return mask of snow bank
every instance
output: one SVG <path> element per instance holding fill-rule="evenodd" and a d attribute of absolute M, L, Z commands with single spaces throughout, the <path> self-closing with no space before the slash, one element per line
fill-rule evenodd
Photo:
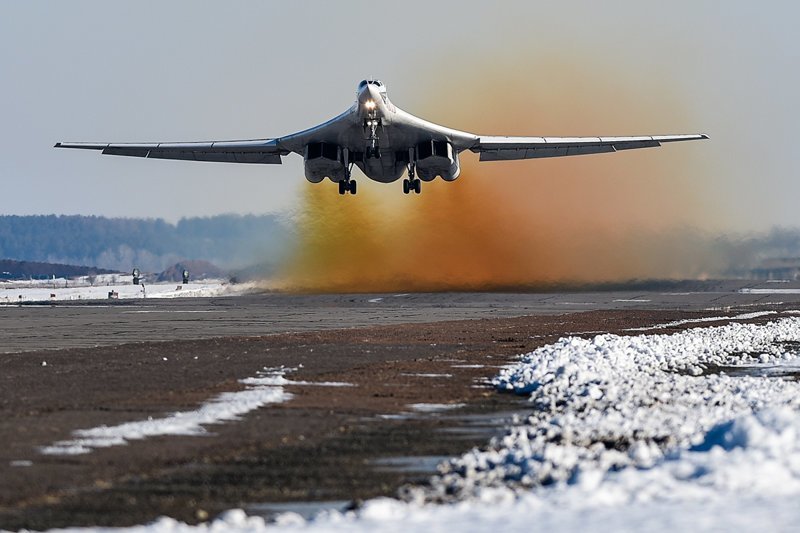
<path fill-rule="evenodd" d="M 436 482 L 439 495 L 458 493 L 470 494 L 487 486 L 511 485 L 536 487 L 563 484 L 580 486 L 600 483 L 606 475 L 629 468 L 635 471 L 652 468 L 680 450 L 688 450 L 707 441 L 709 431 L 717 425 L 774 407 L 800 408 L 800 385 L 795 381 L 746 376 L 738 377 L 704 372 L 711 368 L 749 364 L 775 364 L 793 359 L 797 356 L 783 344 L 800 340 L 800 319 L 788 318 L 765 325 L 734 324 L 718 327 L 693 329 L 670 335 L 619 336 L 607 334 L 588 339 L 565 338 L 522 357 L 520 362 L 505 369 L 493 381 L 496 388 L 529 394 L 536 412 L 485 451 L 475 451 L 449 464 L 447 473 Z M 650 490 L 635 495 L 667 496 L 670 491 L 657 494 Z M 762 419 L 754 418 L 756 426 Z"/>

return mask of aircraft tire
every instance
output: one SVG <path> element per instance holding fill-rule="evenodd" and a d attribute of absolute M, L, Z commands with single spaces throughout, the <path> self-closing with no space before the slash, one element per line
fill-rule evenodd
<path fill-rule="evenodd" d="M 357 182 L 354 180 L 350 180 L 349 183 L 349 192 L 354 196 L 357 192 Z"/>
<path fill-rule="evenodd" d="M 416 179 L 414 182 L 414 190 L 416 194 L 421 194 L 421 181 L 420 179 Z"/>
<path fill-rule="evenodd" d="M 339 181 L 338 184 L 339 189 L 339 193 L 340 195 L 344 195 L 346 192 L 346 182 L 344 181 Z"/>
<path fill-rule="evenodd" d="M 406 179 L 404 179 L 403 182 L 403 191 L 405 195 L 409 194 L 411 188 L 410 187 L 410 180 Z"/>

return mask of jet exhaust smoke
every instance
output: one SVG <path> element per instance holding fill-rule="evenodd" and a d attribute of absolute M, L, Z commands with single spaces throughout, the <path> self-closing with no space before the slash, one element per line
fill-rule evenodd
<path fill-rule="evenodd" d="M 374 184 L 355 171 L 360 186 L 358 196 L 339 196 L 332 183 L 307 184 L 296 217 L 297 246 L 270 285 L 285 290 L 335 292 L 377 292 L 535 289 L 555 285 L 608 283 L 648 279 L 696 279 L 716 274 L 727 268 L 725 255 L 710 245 L 702 230 L 717 222 L 703 176 L 703 142 L 613 154 L 510 162 L 478 162 L 476 154 L 462 153 L 462 176 L 454 182 L 424 182 L 422 195 L 403 196 L 400 184 Z M 537 67 L 535 80 L 520 74 L 482 72 L 481 79 L 456 82 L 462 90 L 438 99 L 435 107 L 395 102 L 410 112 L 452 127 L 483 134 L 534 135 L 622 135 L 696 132 L 696 125 L 682 111 L 674 95 L 664 91 L 667 84 L 627 83 L 599 72 L 567 71 L 563 64 Z"/>

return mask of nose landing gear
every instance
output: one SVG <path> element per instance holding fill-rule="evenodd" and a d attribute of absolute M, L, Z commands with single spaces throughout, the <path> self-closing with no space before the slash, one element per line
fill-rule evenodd
<path fill-rule="evenodd" d="M 364 123 L 364 128 L 369 131 L 368 141 L 369 143 L 365 151 L 365 156 L 367 159 L 371 158 L 380 159 L 381 155 L 378 143 L 379 140 L 377 131 L 379 126 L 381 126 L 381 120 L 375 116 L 373 111 Z"/>

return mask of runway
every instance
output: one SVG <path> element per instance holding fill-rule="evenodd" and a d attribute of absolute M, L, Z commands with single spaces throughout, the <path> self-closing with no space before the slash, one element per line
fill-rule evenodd
<path fill-rule="evenodd" d="M 652 288 L 645 285 L 626 290 L 599 290 L 588 292 L 372 294 L 326 295 L 296 295 L 273 293 L 221 298 L 146 299 L 116 301 L 112 304 L 105 301 L 32 305 L 0 305 L 0 352 L 9 353 L 21 351 L 106 346 L 135 342 L 198 339 L 231 336 L 254 336 L 382 325 L 542 315 L 597 310 L 674 310 L 697 311 L 800 302 L 800 283 L 762 283 L 739 281 L 666 283 Z M 743 293 L 742 290 L 767 292 Z"/>
<path fill-rule="evenodd" d="M 670 332 L 697 325 L 767 321 L 800 310 L 800 284 L 713 282 L 587 292 L 328 295 L 265 294 L 219 299 L 143 300 L 105 304 L 4 306 L 0 315 L 0 438 L 5 443 L 0 455 L 0 529 L 47 528 L 81 525 L 134 525 L 166 514 L 188 522 L 203 521 L 228 508 L 241 507 L 263 513 L 284 503 L 346 501 L 395 494 L 405 483 L 420 483 L 431 471 L 384 467 L 400 459 L 450 456 L 484 444 L 512 413 L 529 408 L 525 400 L 487 388 L 485 380 L 519 355 L 568 335 L 590 337 L 600 332 L 632 334 L 632 330 Z M 175 418 L 192 419 L 205 408 L 253 391 L 268 394 L 263 402 L 230 418 L 207 419 L 199 435 L 170 433 Z M 99 427 L 125 433 L 121 440 L 85 441 L 83 454 L 59 453 Z"/>

